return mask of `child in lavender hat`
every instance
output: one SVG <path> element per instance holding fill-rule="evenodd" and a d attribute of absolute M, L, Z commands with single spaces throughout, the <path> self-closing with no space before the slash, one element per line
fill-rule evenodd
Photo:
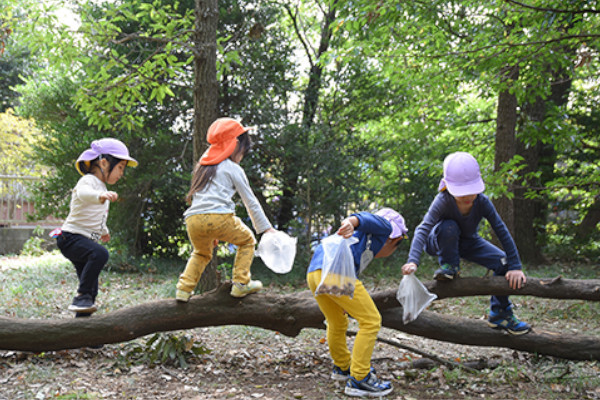
<path fill-rule="evenodd" d="M 441 281 L 453 280 L 460 274 L 460 258 L 482 265 L 491 270 L 498 276 L 505 276 L 511 289 L 520 289 L 526 281 L 517 249 L 513 239 L 489 198 L 482 193 L 485 187 L 477 161 L 470 153 L 456 152 L 447 156 L 444 162 L 444 174 L 438 189 L 440 193 L 435 197 L 427 213 L 416 229 L 411 245 L 407 262 L 402 268 L 402 272 L 406 275 L 416 271 L 423 250 L 438 257 L 440 268 L 435 271 L 434 279 Z M 530 325 L 517 319 L 512 310 L 512 305 L 507 296 L 494 296 L 491 299 L 488 323 L 491 327 L 506 330 L 511 334 L 520 335 L 530 331 Z M 487 219 L 502 245 L 503 251 L 478 235 L 478 225 L 483 218 Z"/>

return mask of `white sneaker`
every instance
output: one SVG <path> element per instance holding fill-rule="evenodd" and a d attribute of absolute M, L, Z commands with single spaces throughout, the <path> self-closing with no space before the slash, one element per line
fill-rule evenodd
<path fill-rule="evenodd" d="M 176 294 L 176 300 L 179 302 L 185 302 L 187 303 L 192 295 L 192 293 L 177 289 Z"/>
<path fill-rule="evenodd" d="M 238 298 L 244 297 L 249 294 L 255 293 L 261 290 L 263 286 L 261 282 L 257 280 L 250 280 L 247 284 L 243 284 L 236 282 L 233 283 L 230 294 L 232 296 Z"/>

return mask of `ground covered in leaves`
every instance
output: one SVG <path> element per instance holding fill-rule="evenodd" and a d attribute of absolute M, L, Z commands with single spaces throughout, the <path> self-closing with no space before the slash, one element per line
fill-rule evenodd
<path fill-rule="evenodd" d="M 176 399 L 182 400 L 227 399 L 308 399 L 348 399 L 343 393 L 343 385 L 329 379 L 332 366 L 323 330 L 307 329 L 294 338 L 258 328 L 241 326 L 227 326 L 159 334 L 120 344 L 110 344 L 98 349 L 89 348 L 36 354 L 0 350 L 0 400 L 35 399 Z M 466 346 L 431 340 L 383 328 L 373 356 L 373 364 L 379 376 L 392 381 L 395 391 L 386 399 L 600 399 L 600 363 L 596 361 L 577 362 L 544 357 L 508 349 Z M 32 273 L 11 265 L 0 268 L 0 313 L 6 316 L 26 318 L 73 318 L 64 305 L 64 283 L 55 277 L 71 272 L 68 265 L 61 264 L 52 272 L 54 261 Z M 552 331 L 599 335 L 598 305 L 590 302 L 524 298 L 517 299 L 520 316 L 536 326 Z M 141 302 L 149 298 L 168 297 L 174 285 L 170 278 L 129 276 L 106 272 L 101 293 L 104 303 L 100 312 L 109 312 L 130 302 Z M 445 300 L 433 304 L 429 310 L 483 319 L 487 298 Z M 448 364 L 481 360 L 487 367 L 473 373 Z M 417 366 L 428 355 L 446 362 L 441 364 L 433 361 Z M 354 321 L 350 330 L 358 330 Z M 348 343 L 352 347 L 353 338 L 349 336 Z M 270 286 L 273 291 L 285 290 Z M 380 286 L 369 289 L 385 289 Z"/>

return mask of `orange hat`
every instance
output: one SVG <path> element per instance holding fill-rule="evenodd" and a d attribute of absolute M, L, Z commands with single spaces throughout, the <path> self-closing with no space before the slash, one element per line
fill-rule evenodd
<path fill-rule="evenodd" d="M 241 123 L 231 118 L 224 117 L 218 119 L 212 123 L 208 130 L 207 136 L 207 140 L 210 146 L 201 157 L 200 162 L 201 165 L 214 165 L 218 164 L 230 156 L 234 151 L 238 142 L 236 138 L 250 129 L 250 128 L 243 127 Z"/>

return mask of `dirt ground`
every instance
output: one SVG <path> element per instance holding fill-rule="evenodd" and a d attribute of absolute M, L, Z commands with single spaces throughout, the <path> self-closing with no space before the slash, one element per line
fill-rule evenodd
<path fill-rule="evenodd" d="M 188 358 L 189 367 L 185 369 L 163 364 L 132 363 L 126 355 L 132 343 L 107 345 L 100 349 L 83 349 L 39 354 L 0 352 L 0 400 L 33 399 L 171 399 L 190 400 L 219 399 L 309 399 L 349 399 L 343 393 L 343 384 L 328 379 L 332 368 L 323 330 L 306 330 L 294 339 L 270 331 L 239 326 L 196 329 L 186 332 L 211 353 Z M 383 328 L 379 336 L 448 360 L 486 359 L 500 365 L 496 368 L 484 370 L 477 374 L 470 374 L 443 366 L 417 370 L 410 366 L 410 361 L 422 357 L 402 348 L 378 342 L 373 355 L 373 363 L 378 375 L 393 382 L 394 391 L 386 399 L 600 399 L 600 387 L 585 384 L 581 375 L 570 384 L 564 369 L 585 368 L 584 374 L 596 380 L 600 375 L 600 366 L 597 362 L 545 364 L 536 363 L 533 355 L 506 349 L 461 346 L 412 336 Z M 550 379 L 540 380 L 542 366 L 550 375 L 563 376 L 556 384 Z"/>

